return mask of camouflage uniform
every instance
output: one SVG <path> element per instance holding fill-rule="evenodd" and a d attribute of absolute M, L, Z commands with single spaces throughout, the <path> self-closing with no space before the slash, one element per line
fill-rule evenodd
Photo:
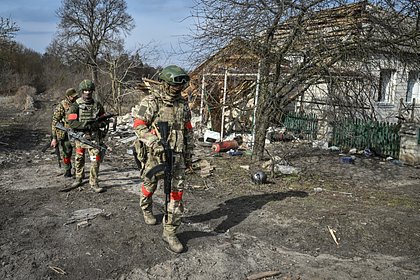
<path fill-rule="evenodd" d="M 101 103 L 97 102 L 94 100 L 86 101 L 81 97 L 79 97 L 69 110 L 67 117 L 68 118 L 69 126 L 75 130 L 84 132 L 84 137 L 88 140 L 100 145 L 103 145 L 103 139 L 105 136 L 100 128 L 100 125 L 95 122 L 95 119 L 103 115 L 105 111 Z M 100 192 L 104 190 L 98 187 L 98 175 L 100 163 L 103 159 L 103 154 L 101 154 L 99 150 L 88 145 L 84 144 L 79 141 L 75 140 L 76 150 L 75 161 L 76 181 L 74 182 L 81 184 L 84 175 L 85 157 L 85 151 L 87 150 L 89 154 L 91 163 L 89 182 L 90 185 L 95 191 Z"/>
<path fill-rule="evenodd" d="M 56 107 L 53 114 L 52 119 L 51 129 L 52 133 L 52 139 L 57 141 L 61 151 L 61 155 L 63 160 L 64 169 L 66 173 L 70 173 L 71 167 L 72 169 L 71 163 L 71 159 L 73 148 L 73 146 L 66 132 L 60 130 L 55 127 L 58 122 L 63 123 L 64 127 L 69 128 L 67 120 L 66 115 L 71 106 L 73 102 L 68 98 L 74 95 L 78 95 L 75 89 L 71 88 L 66 91 L 66 98 L 60 101 L 60 102 Z"/>
<path fill-rule="evenodd" d="M 141 144 L 136 146 L 147 149 L 147 158 L 144 164 L 144 168 L 142 178 L 140 205 L 144 213 L 151 213 L 152 209 L 152 197 L 157 187 L 157 181 L 163 178 L 163 174 L 158 174 L 150 179 L 144 175 L 153 167 L 162 162 L 162 155 L 156 156 L 153 151 L 155 147 L 159 146 L 159 139 L 155 130 L 159 121 L 167 121 L 169 125 L 170 131 L 168 141 L 170 146 L 174 153 L 174 161 L 172 185 L 170 196 L 170 202 L 168 206 L 168 217 L 167 222 L 163 221 L 164 231 L 164 235 L 174 236 L 177 229 L 180 225 L 183 212 L 183 204 L 182 200 L 184 185 L 186 165 L 190 167 L 193 147 L 193 134 L 191 122 L 191 113 L 187 103 L 180 94 L 175 97 L 170 95 L 168 85 L 164 84 L 157 89 L 152 89 L 151 94 L 145 97 L 133 110 L 134 124 L 135 131 Z M 136 151 L 140 154 L 144 154 L 142 151 Z"/>

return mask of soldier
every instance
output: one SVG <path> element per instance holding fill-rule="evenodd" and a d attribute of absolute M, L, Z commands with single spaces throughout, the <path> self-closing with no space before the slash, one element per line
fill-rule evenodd
<path fill-rule="evenodd" d="M 191 113 L 187 102 L 181 95 L 181 91 L 185 88 L 189 81 L 189 77 L 185 71 L 178 66 L 172 65 L 164 68 L 160 73 L 159 78 L 163 83 L 156 89 L 152 88 L 151 94 L 145 97 L 133 110 L 134 124 L 134 128 L 140 144 L 135 147 L 141 146 L 148 150 L 147 157 L 141 177 L 142 181 L 140 200 L 140 204 L 146 224 L 154 225 L 157 221 L 152 212 L 152 197 L 157 187 L 158 180 L 162 179 L 162 174 L 157 174 L 150 179 L 145 176 L 150 169 L 162 162 L 163 147 L 159 142 L 160 140 L 156 131 L 158 121 L 166 121 L 169 125 L 169 137 L 168 141 L 174 155 L 173 174 L 167 220 L 163 218 L 163 233 L 162 237 L 172 251 L 179 253 L 183 251 L 183 247 L 176 235 L 176 230 L 180 227 L 183 210 L 183 204 L 182 200 L 185 176 L 185 170 L 191 166 L 191 161 L 193 146 L 193 135 L 191 121 Z M 141 150 L 137 154 L 143 154 Z"/>
<path fill-rule="evenodd" d="M 73 129 L 77 132 L 82 131 L 86 139 L 99 145 L 103 145 L 103 140 L 106 132 L 100 129 L 106 126 L 106 122 L 98 122 L 97 118 L 105 114 L 102 104 L 94 100 L 92 96 L 95 89 L 94 83 L 90 80 L 83 80 L 79 85 L 79 91 L 81 95 L 70 108 L 67 116 L 69 125 Z M 85 151 L 87 150 L 89 154 L 91 162 L 89 181 L 90 186 L 94 191 L 99 193 L 106 190 L 98 185 L 98 177 L 99 167 L 104 155 L 99 150 L 77 140 L 75 140 L 76 149 L 75 160 L 75 173 L 76 177 L 72 187 L 76 188 L 81 185 L 84 177 L 85 155 Z"/>
<path fill-rule="evenodd" d="M 55 125 L 60 122 L 67 128 L 69 127 L 67 122 L 66 115 L 72 104 L 74 103 L 78 96 L 77 92 L 74 88 L 70 88 L 66 90 L 66 96 L 56 107 L 53 114 L 52 119 L 52 138 L 50 146 L 54 148 L 59 144 L 64 165 L 64 177 L 72 177 L 71 170 L 72 166 L 71 163 L 71 159 L 73 148 L 67 133 L 63 131 L 56 128 Z"/>

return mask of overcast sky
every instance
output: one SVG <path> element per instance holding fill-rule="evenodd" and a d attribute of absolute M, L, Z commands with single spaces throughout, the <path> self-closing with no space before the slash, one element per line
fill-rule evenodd
<path fill-rule="evenodd" d="M 138 47 L 151 44 L 161 49 L 163 54 L 158 62 L 154 61 L 147 61 L 152 65 L 157 66 L 159 65 L 164 66 L 170 64 L 178 64 L 189 69 L 189 65 L 182 61 L 184 57 L 166 55 L 173 49 L 178 49 L 179 42 L 183 40 L 182 35 L 187 35 L 192 27 L 192 20 L 188 18 L 192 4 L 192 0 L 126 0 L 128 8 L 127 12 L 134 18 L 136 27 L 126 39 L 126 49 L 132 50 Z M 56 11 L 61 5 L 61 0 L 0 0 L 0 17 L 11 18 L 20 27 L 20 31 L 16 35 L 15 40 L 32 49 L 40 53 L 44 53 L 46 48 L 51 41 L 56 30 L 59 20 L 56 15 Z"/>

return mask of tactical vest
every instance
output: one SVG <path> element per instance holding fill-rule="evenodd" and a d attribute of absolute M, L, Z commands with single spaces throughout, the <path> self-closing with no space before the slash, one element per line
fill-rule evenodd
<path fill-rule="evenodd" d="M 80 123 L 81 122 L 91 121 L 95 120 L 99 112 L 99 107 L 97 103 L 98 102 L 89 103 L 85 103 L 87 102 L 82 99 L 84 98 L 79 98 L 75 101 L 78 105 L 79 110 L 78 114 Z"/>
<path fill-rule="evenodd" d="M 164 103 L 160 98 L 156 98 L 158 110 L 154 119 L 153 124 L 157 125 L 158 122 L 163 121 L 167 121 L 169 125 L 170 130 L 169 139 L 169 143 L 174 152 L 183 152 L 184 146 L 184 127 L 187 117 L 184 108 L 186 102 L 182 99 L 176 101 L 170 106 Z"/>

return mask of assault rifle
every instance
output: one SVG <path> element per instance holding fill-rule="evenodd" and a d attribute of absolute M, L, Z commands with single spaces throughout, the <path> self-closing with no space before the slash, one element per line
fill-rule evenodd
<path fill-rule="evenodd" d="M 108 130 L 108 124 L 109 119 L 114 117 L 118 115 L 116 114 L 107 112 L 107 113 L 104 114 L 94 119 L 92 122 L 96 122 L 98 123 L 106 121 L 106 133 Z M 113 132 L 114 130 L 115 132 L 117 123 L 115 117 L 112 122 L 113 124 Z"/>
<path fill-rule="evenodd" d="M 61 169 L 61 160 L 62 160 L 61 158 L 59 146 L 59 145 L 58 141 L 55 147 L 55 153 L 57 157 L 58 165 Z M 49 147 L 50 149 L 51 143 L 51 141 L 49 141 L 49 142 L 45 144 L 45 145 L 41 150 L 44 154 Z"/>
<path fill-rule="evenodd" d="M 96 120 L 93 121 L 102 122 L 100 121 L 105 121 L 117 115 L 113 113 L 108 113 L 108 112 L 104 114 L 94 119 Z"/>
<path fill-rule="evenodd" d="M 105 152 L 107 149 L 107 147 L 102 146 L 91 141 L 86 139 L 83 132 L 76 132 L 72 130 L 74 129 L 69 128 L 65 128 L 61 123 L 57 123 L 55 127 L 63 131 L 67 132 L 68 135 L 70 139 L 75 139 L 87 145 L 97 149 L 101 152 Z"/>
<path fill-rule="evenodd" d="M 168 220 L 168 205 L 170 201 L 171 186 L 172 180 L 174 160 L 173 155 L 173 151 L 170 147 L 168 140 L 169 134 L 169 127 L 168 122 L 158 122 L 158 128 L 157 132 L 160 138 L 160 144 L 163 146 L 165 159 L 164 163 L 159 164 L 155 166 L 147 172 L 145 176 L 150 179 L 157 173 L 164 172 L 164 182 L 165 204 L 165 209 L 164 207 L 165 215 L 165 222 L 169 221 Z"/>

